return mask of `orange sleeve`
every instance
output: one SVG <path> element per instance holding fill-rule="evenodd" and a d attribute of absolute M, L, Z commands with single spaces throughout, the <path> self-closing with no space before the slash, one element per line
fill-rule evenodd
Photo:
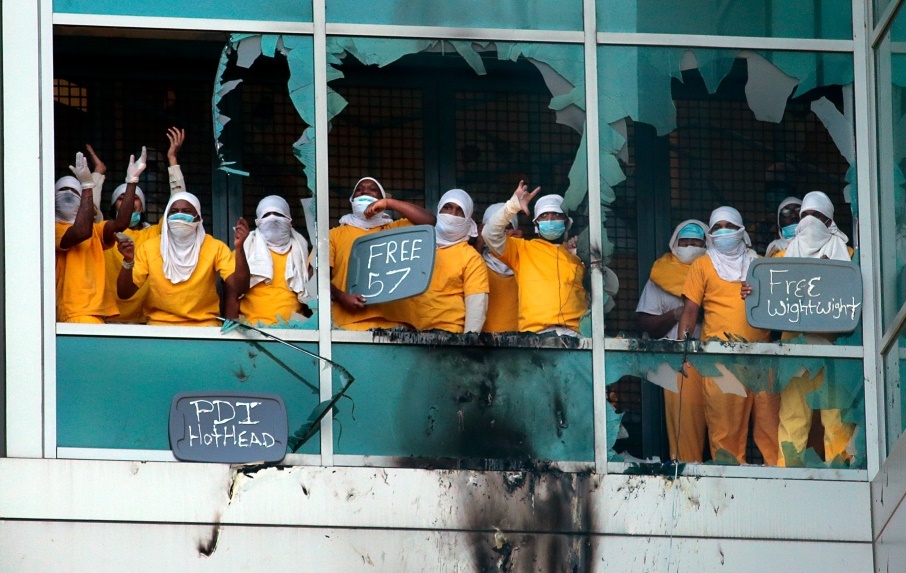
<path fill-rule="evenodd" d="M 706 256 L 702 256 L 695 260 L 692 264 L 687 276 L 686 281 L 682 290 L 682 295 L 691 301 L 701 306 L 704 298 L 705 286 L 705 279 L 703 270 L 703 260 Z"/>
<path fill-rule="evenodd" d="M 467 259 L 463 269 L 463 292 L 464 296 L 469 296 L 474 294 L 489 293 L 489 287 L 487 266 L 484 261 L 472 247 L 467 246 L 468 251 L 466 255 Z"/>
<path fill-rule="evenodd" d="M 518 266 L 520 252 L 525 240 L 523 239 L 512 237 L 507 237 L 504 248 L 504 253 L 497 257 L 511 268 L 515 270 Z"/>
<path fill-rule="evenodd" d="M 148 247 L 150 243 L 160 244 L 156 242 L 148 241 L 136 249 L 134 259 L 134 265 L 132 271 L 132 276 L 133 282 L 136 286 L 140 287 L 144 284 L 148 277 L 149 272 L 148 253 L 149 249 Z"/>
<path fill-rule="evenodd" d="M 226 244 L 218 240 L 215 243 L 217 249 L 214 256 L 214 267 L 220 275 L 222 279 L 226 280 L 229 276 L 233 274 L 235 270 L 235 255 Z"/>

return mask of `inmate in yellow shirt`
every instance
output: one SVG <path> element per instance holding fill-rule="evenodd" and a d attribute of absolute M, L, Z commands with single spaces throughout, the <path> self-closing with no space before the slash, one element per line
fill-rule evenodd
<path fill-rule="evenodd" d="M 487 270 L 489 290 L 487 315 L 482 332 L 513 332 L 518 330 L 518 315 L 519 311 L 518 296 L 518 286 L 514 275 L 504 276 L 489 268 Z"/>
<path fill-rule="evenodd" d="M 300 313 L 302 309 L 302 304 L 298 299 L 296 293 L 288 287 L 285 276 L 287 260 L 292 251 L 280 254 L 269 249 L 273 262 L 273 279 L 269 285 L 264 280 L 252 287 L 240 301 L 240 312 L 250 324 L 276 325 L 282 319 L 285 323 L 290 320 L 293 313 Z"/>
<path fill-rule="evenodd" d="M 451 332 L 463 333 L 465 325 L 465 297 L 476 294 L 488 293 L 488 272 L 484 259 L 466 242 L 462 242 L 436 250 L 434 270 L 428 290 L 421 295 L 400 301 L 403 315 L 399 317 L 400 321 L 409 323 L 418 330 L 440 329 Z"/>
<path fill-rule="evenodd" d="M 412 225 L 408 219 L 401 219 L 390 224 L 372 229 L 363 229 L 349 225 L 341 225 L 330 230 L 329 235 L 329 265 L 331 269 L 331 284 L 345 292 L 351 251 L 354 241 L 364 235 Z M 354 313 L 350 313 L 337 303 L 331 305 L 332 316 L 334 324 L 339 328 L 351 330 L 367 330 L 373 328 L 391 328 L 400 325 L 386 318 L 390 312 L 399 312 L 392 309 L 396 302 L 368 305 L 361 311 Z"/>
<path fill-rule="evenodd" d="M 220 324 L 216 317 L 220 310 L 220 301 L 216 290 L 218 273 L 224 280 L 234 272 L 235 264 L 234 256 L 227 245 L 206 234 L 200 250 L 197 266 L 187 281 L 173 284 L 164 275 L 159 236 L 148 240 L 140 247 L 136 249 L 133 272 L 133 283 L 140 288 L 147 280 L 149 288 L 146 304 L 149 325 L 216 326 Z"/>
<path fill-rule="evenodd" d="M 93 224 L 93 232 L 90 238 L 66 250 L 60 248 L 61 239 L 72 224 L 56 222 L 55 227 L 56 288 L 57 322 L 103 322 L 104 318 L 118 314 L 113 293 L 107 291 L 105 287 L 105 265 L 104 250 L 111 247 L 103 244 L 103 236 L 104 222 Z"/>
<path fill-rule="evenodd" d="M 498 258 L 514 270 L 518 289 L 518 302 L 519 306 L 518 327 L 520 331 L 538 332 L 554 326 L 564 326 L 578 332 L 580 319 L 587 309 L 586 292 L 582 284 L 585 270 L 582 262 L 577 256 L 569 252 L 564 244 L 557 245 L 542 239 L 528 240 L 510 237 L 506 241 L 504 253 Z"/>
<path fill-rule="evenodd" d="M 134 296 L 129 299 L 120 299 L 116 294 L 117 288 L 116 284 L 118 276 L 122 267 L 123 257 L 116 247 L 105 251 L 106 279 L 106 289 L 112 293 L 119 311 L 119 315 L 108 319 L 108 322 L 125 323 L 144 323 L 148 320 L 143 307 L 148 291 L 148 283 L 144 284 Z M 160 236 L 161 232 L 160 224 L 136 230 L 130 228 L 123 232 L 133 240 L 136 250 L 149 239 Z"/>
<path fill-rule="evenodd" d="M 734 335 L 750 342 L 763 342 L 769 340 L 769 331 L 752 327 L 747 322 L 745 310 L 745 301 L 740 297 L 741 282 L 732 282 L 721 279 L 717 273 L 709 256 L 703 255 L 692 262 L 683 290 L 683 296 L 702 307 L 704 311 L 701 335 L 702 340 L 713 338 L 728 340 L 727 334 Z"/>

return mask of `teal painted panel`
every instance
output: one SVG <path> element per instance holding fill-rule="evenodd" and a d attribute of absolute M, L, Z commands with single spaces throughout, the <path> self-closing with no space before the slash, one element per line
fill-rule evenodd
<path fill-rule="evenodd" d="M 852 39 L 851 0 L 753 0 L 745 2 L 726 2 L 722 0 L 677 0 L 666 2 L 659 0 L 597 0 L 596 14 L 598 31 L 716 35 L 826 39 Z"/>
<path fill-rule="evenodd" d="M 327 22 L 396 25 L 494 28 L 544 30 L 582 30 L 583 4 L 581 0 L 537 0 L 530 2 L 523 0 L 460 0 L 453 2 L 441 2 L 433 0 L 387 0 L 380 2 L 361 2 L 354 0 L 327 0 L 326 7 Z"/>
<path fill-rule="evenodd" d="M 312 0 L 270 0 L 266 2 L 249 2 L 242 0 L 196 0 L 192 1 L 152 0 L 53 0 L 53 13 L 63 13 L 157 17 L 200 18 L 297 22 L 312 22 Z"/>
<path fill-rule="evenodd" d="M 333 347 L 334 359 L 348 368 L 357 379 L 349 392 L 352 401 L 342 400 L 335 428 L 335 454 L 350 454 L 465 459 L 524 459 L 592 462 L 594 458 L 591 351 L 511 348 L 439 347 L 339 344 Z"/>
<path fill-rule="evenodd" d="M 313 359 L 277 343 L 228 340 L 194 340 L 57 336 L 57 438 L 59 447 L 168 450 L 168 415 L 173 396 L 184 391 L 242 391 L 280 394 L 286 404 L 290 434 L 302 425 L 318 402 L 318 367 Z M 298 453 L 319 453 L 319 440 L 315 436 Z M 315 344 L 299 344 L 308 351 L 316 352 Z"/>

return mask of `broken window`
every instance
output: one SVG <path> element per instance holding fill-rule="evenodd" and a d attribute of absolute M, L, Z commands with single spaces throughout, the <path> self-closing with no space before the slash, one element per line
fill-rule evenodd
<path fill-rule="evenodd" d="M 759 0 L 748 2 L 735 2 L 723 0 L 686 0 L 667 2 L 655 0 L 597 0 L 598 31 L 718 35 L 761 37 L 777 37 L 839 39 L 851 39 L 851 3 L 847 0 Z"/>

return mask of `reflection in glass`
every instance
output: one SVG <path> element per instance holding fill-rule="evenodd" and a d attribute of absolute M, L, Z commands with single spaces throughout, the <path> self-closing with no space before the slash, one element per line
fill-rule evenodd
<path fill-rule="evenodd" d="M 749 36 L 836 39 L 851 39 L 851 3 L 847 0 L 760 0 L 748 2 L 731 2 L 688 0 L 665 2 L 654 0 L 597 0 L 598 31 Z"/>
<path fill-rule="evenodd" d="M 745 463 L 799 467 L 863 468 L 865 463 L 864 408 L 861 360 L 795 357 L 688 354 L 688 361 L 683 365 L 682 343 L 640 343 L 639 352 L 608 352 L 606 364 L 606 381 L 610 401 L 623 419 L 614 453 L 628 461 L 656 456 L 661 459 L 729 465 Z M 651 427 L 656 424 L 669 435 L 669 444 L 659 443 Z M 665 411 L 654 400 L 643 401 L 642 397 L 663 392 Z"/>

